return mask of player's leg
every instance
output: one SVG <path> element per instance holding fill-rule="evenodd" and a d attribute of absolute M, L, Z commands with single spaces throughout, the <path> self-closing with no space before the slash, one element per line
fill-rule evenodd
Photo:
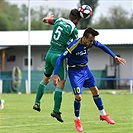
<path fill-rule="evenodd" d="M 73 90 L 74 96 L 75 94 L 74 106 L 74 110 L 75 120 L 74 118 L 75 126 L 77 131 L 82 132 L 83 130 L 80 120 L 80 110 L 81 106 L 82 94 L 81 96 L 82 92 L 82 88 L 84 80 L 82 77 L 84 77 L 82 74 L 82 73 L 81 69 L 79 72 L 78 69 L 76 70 L 69 69 L 69 76 L 70 82 Z M 77 75 L 78 73 L 78 77 Z M 82 81 L 81 79 L 82 78 Z"/>
<path fill-rule="evenodd" d="M 93 96 L 93 99 L 97 107 L 100 112 L 101 115 L 106 115 L 106 113 L 104 109 L 104 104 L 103 106 L 102 98 L 101 98 L 97 87 L 95 86 L 91 86 L 93 87 L 90 87 L 91 92 Z"/>
<path fill-rule="evenodd" d="M 54 97 L 54 111 L 58 113 L 59 112 L 60 112 L 61 105 L 62 99 L 62 94 L 65 83 L 65 80 L 62 80 L 58 82 L 55 90 Z"/>
<path fill-rule="evenodd" d="M 66 62 L 67 61 L 63 60 L 60 66 L 58 74 L 60 78 L 60 81 L 58 82 L 56 88 L 55 86 L 54 101 L 54 108 L 52 114 L 51 112 L 51 116 L 56 118 L 58 121 L 63 122 L 62 117 L 61 119 L 61 114 L 60 110 L 62 101 L 62 93 L 64 88 L 65 82 L 67 80 L 65 80 L 67 76 L 66 66 Z M 52 65 L 55 66 L 56 64 L 56 62 L 57 58 L 61 55 L 57 54 L 52 60 Z"/>
<path fill-rule="evenodd" d="M 77 131 L 82 132 L 83 130 L 82 125 L 80 119 L 80 110 L 81 104 L 81 100 L 82 98 L 80 93 L 79 95 L 75 95 L 74 105 L 74 109 L 75 119 L 74 118 L 75 126 Z"/>
<path fill-rule="evenodd" d="M 94 103 L 95 103 L 97 107 L 100 112 L 100 120 L 105 120 L 109 123 L 111 124 L 115 124 L 115 122 L 109 118 L 104 109 L 104 105 L 102 101 L 102 97 L 101 99 L 97 86 L 96 88 L 96 83 L 95 79 L 93 75 L 89 69 L 90 68 L 86 69 L 87 72 L 86 76 L 89 78 L 85 81 L 84 86 L 85 87 L 91 88 L 90 89 L 93 96 Z"/>
<path fill-rule="evenodd" d="M 69 72 L 68 70 L 70 82 L 73 90 L 73 92 L 75 96 L 74 105 L 74 109 L 75 119 L 80 119 L 80 112 L 81 102 L 82 96 L 81 98 L 83 84 L 84 82 L 83 76 L 84 78 L 84 76 L 81 70 L 79 72 L 78 70 L 80 69 L 77 69 L 69 68 Z"/>
<path fill-rule="evenodd" d="M 75 95 L 74 106 L 74 112 L 76 121 L 78 119 L 80 119 L 80 114 L 81 100 L 82 99 L 81 95 Z"/>
<path fill-rule="evenodd" d="M 86 87 L 90 88 L 91 92 L 93 96 L 93 99 L 97 107 L 100 111 L 101 114 L 106 115 L 106 112 L 105 114 L 103 103 L 98 91 L 98 88 L 96 86 L 96 82 L 94 77 L 89 68 L 87 68 L 86 71 L 87 75 L 86 73 L 86 77 L 87 77 L 84 83 L 84 87 L 88 88 Z"/>
<path fill-rule="evenodd" d="M 61 109 L 62 98 L 62 94 L 65 82 L 65 80 L 62 80 L 58 82 L 56 88 L 55 87 L 54 100 L 54 108 L 52 114 L 51 112 L 51 116 L 56 118 L 59 122 L 64 122 L 61 116 L 60 107 Z"/>
<path fill-rule="evenodd" d="M 92 91 L 94 101 L 97 107 L 100 112 L 100 120 L 104 120 L 108 122 L 110 124 L 115 124 L 115 121 L 111 119 L 110 118 L 108 114 L 107 115 L 104 109 L 104 106 L 102 100 L 102 98 L 101 98 L 97 87 L 95 86 L 92 87 L 90 87 L 91 93 Z"/>
<path fill-rule="evenodd" d="M 45 60 L 46 60 L 45 65 L 44 72 L 44 76 L 41 82 L 39 83 L 36 94 L 35 103 L 33 107 L 33 109 L 39 111 L 40 112 L 41 111 L 40 106 L 40 102 L 43 95 L 45 91 L 47 85 L 50 81 L 53 70 L 54 69 L 51 63 L 51 60 L 50 60 L 52 56 L 53 56 L 55 55 L 51 54 L 48 52 L 46 57 Z"/>
<path fill-rule="evenodd" d="M 45 91 L 45 89 L 51 78 L 51 76 L 47 77 L 46 78 L 45 74 L 42 80 L 38 86 L 36 94 L 35 103 L 33 107 L 33 109 L 39 111 L 40 112 L 41 111 L 40 106 L 40 102 L 43 95 Z"/>

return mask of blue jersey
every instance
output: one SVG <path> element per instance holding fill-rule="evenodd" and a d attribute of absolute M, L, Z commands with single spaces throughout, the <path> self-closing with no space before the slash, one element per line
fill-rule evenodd
<path fill-rule="evenodd" d="M 114 58 L 116 55 L 107 47 L 103 44 L 102 44 L 99 42 L 95 40 L 94 40 L 92 45 L 88 46 L 83 46 L 85 45 L 81 44 L 81 38 L 80 38 L 73 40 L 66 49 L 61 55 L 58 59 L 56 63 L 56 67 L 54 71 L 54 74 L 58 74 L 58 69 L 60 65 L 60 63 L 64 58 L 68 58 L 68 66 L 71 67 L 80 67 L 85 66 L 88 62 L 88 53 L 93 46 L 99 47 L 101 49 L 105 52 L 112 56 Z"/>
<path fill-rule="evenodd" d="M 82 91 L 83 87 L 88 88 L 95 86 L 96 86 L 96 82 L 94 77 L 89 68 L 87 64 L 88 62 L 88 53 L 93 46 L 99 47 L 100 48 L 105 52 L 114 57 L 116 56 L 109 48 L 99 42 L 95 40 L 93 41 L 92 45 L 88 46 L 83 46 L 85 45 L 81 44 L 81 38 L 78 38 L 71 42 L 64 52 L 61 55 L 57 60 L 56 63 L 56 67 L 54 71 L 54 74 L 58 74 L 58 70 L 61 62 L 64 58 L 68 58 L 68 67 L 69 65 L 68 73 L 70 81 L 74 94 L 82 94 Z"/>

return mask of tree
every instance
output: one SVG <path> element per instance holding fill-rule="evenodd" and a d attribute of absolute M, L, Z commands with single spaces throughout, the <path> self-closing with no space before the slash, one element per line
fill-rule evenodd
<path fill-rule="evenodd" d="M 19 30 L 28 30 L 28 8 L 26 5 L 22 5 L 19 9 L 18 6 L 19 5 L 11 4 L 5 0 L 0 0 L 0 31 Z M 91 26 L 95 28 L 109 28 L 113 29 L 118 28 L 133 28 L 133 15 L 129 15 L 129 13 L 119 6 L 117 6 L 109 9 L 108 14 L 108 16 L 101 15 L 100 17 L 95 23 L 91 23 Z M 41 21 L 43 17 L 49 15 L 47 14 L 52 14 L 56 17 L 61 17 L 68 18 L 68 17 L 70 10 L 66 10 L 58 8 L 50 8 L 43 6 L 38 7 L 40 8 L 36 8 L 32 9 L 31 7 L 31 30 L 48 30 L 53 28 L 53 26 L 47 25 L 45 24 Z M 92 16 L 88 19 L 82 19 L 78 26 L 79 29 L 85 29 L 90 23 L 93 16 L 95 12 L 95 10 L 98 5 L 98 0 L 80 0 L 80 5 L 86 4 L 91 6 L 93 11 L 93 12 Z"/>
<path fill-rule="evenodd" d="M 80 0 L 80 5 L 85 5 L 83 4 L 89 5 L 92 9 L 92 16 L 90 18 L 86 19 L 82 19 L 79 24 L 79 28 L 82 29 L 88 28 L 87 27 L 91 21 L 92 18 L 96 8 L 98 5 L 98 0 Z"/>
<path fill-rule="evenodd" d="M 128 12 L 121 7 L 120 6 L 116 6 L 111 8 L 108 10 L 108 16 L 105 16 L 101 15 L 98 21 L 94 24 L 93 23 L 93 27 L 103 29 L 120 29 L 129 28 L 133 28 L 133 23 L 132 19 L 133 20 L 132 16 L 130 16 Z"/>
<path fill-rule="evenodd" d="M 17 6 L 15 5 L 11 5 L 7 2 L 4 0 L 0 0 L 0 30 L 12 30 L 13 26 L 14 27 L 18 28 L 19 26 L 18 27 L 19 19 L 19 10 Z"/>
<path fill-rule="evenodd" d="M 42 30 L 46 29 L 44 30 L 49 30 L 53 28 L 53 26 L 46 24 L 45 25 L 42 21 L 42 18 L 48 15 L 54 15 L 54 17 L 61 17 L 61 16 L 65 18 L 68 18 L 69 11 L 67 10 L 62 9 L 58 8 L 49 8 L 42 6 L 38 8 L 40 9 L 38 10 L 32 10 L 31 13 L 31 29 L 34 30 Z"/>
<path fill-rule="evenodd" d="M 28 7 L 24 4 L 19 8 L 18 9 L 18 5 L 14 4 L 10 4 L 7 0 L 0 0 L 0 31 L 18 30 L 28 30 Z M 61 16 L 67 18 L 68 18 L 69 11 L 67 10 L 56 8 L 51 8 L 45 7 L 40 6 L 39 8 L 35 9 L 31 8 L 31 30 L 47 30 L 52 29 L 53 26 L 47 25 L 42 22 L 42 19 L 43 17 L 51 14 L 55 16 L 55 17 L 59 17 Z"/>

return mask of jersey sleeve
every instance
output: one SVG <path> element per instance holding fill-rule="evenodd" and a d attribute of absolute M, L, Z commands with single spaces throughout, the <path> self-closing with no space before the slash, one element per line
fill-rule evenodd
<path fill-rule="evenodd" d="M 55 21 L 59 18 L 53 18 L 53 23 L 54 25 Z"/>
<path fill-rule="evenodd" d="M 97 47 L 101 48 L 102 50 L 114 58 L 116 56 L 114 52 L 113 54 L 113 50 L 112 52 L 108 47 L 103 44 L 102 44 L 99 42 L 95 40 L 94 40 L 93 44 Z"/>
<path fill-rule="evenodd" d="M 76 27 L 75 27 L 73 31 L 72 32 L 71 37 L 73 40 L 77 38 L 78 38 L 78 31 Z"/>
<path fill-rule="evenodd" d="M 54 25 L 55 21 L 59 18 L 55 18 L 51 19 L 52 18 L 48 19 L 48 24 Z"/>

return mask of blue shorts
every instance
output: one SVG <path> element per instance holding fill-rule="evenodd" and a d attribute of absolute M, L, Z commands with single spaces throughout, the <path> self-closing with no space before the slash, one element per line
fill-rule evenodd
<path fill-rule="evenodd" d="M 89 66 L 84 66 L 86 67 L 76 68 L 69 68 L 68 71 L 70 81 L 74 94 L 82 94 L 82 91 L 83 87 L 88 88 L 95 86 L 96 86 L 96 82 L 94 77 L 89 68 L 87 67 Z"/>

